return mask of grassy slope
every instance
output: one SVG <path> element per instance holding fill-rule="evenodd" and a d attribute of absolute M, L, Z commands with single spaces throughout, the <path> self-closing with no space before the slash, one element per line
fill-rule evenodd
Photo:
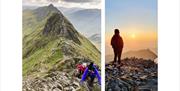
<path fill-rule="evenodd" d="M 28 20 L 34 24 L 27 25 L 23 25 L 23 76 L 34 75 L 39 75 L 45 73 L 49 70 L 52 69 L 55 64 L 60 61 L 63 60 L 63 54 L 61 49 L 62 48 L 58 46 L 59 42 L 61 45 L 61 42 L 66 42 L 69 40 L 59 41 L 64 39 L 62 38 L 52 37 L 48 37 L 42 36 L 42 31 L 46 22 L 47 18 L 42 20 L 41 22 L 37 22 L 34 18 L 36 17 L 30 12 L 27 13 L 23 13 L 23 24 L 27 24 L 26 23 Z M 79 38 L 82 44 L 80 45 L 75 44 L 77 43 L 71 43 L 70 45 L 75 48 L 77 53 L 83 55 L 81 56 L 87 57 L 94 61 L 95 61 L 96 64 L 100 65 L 100 53 L 90 41 L 85 38 L 84 38 L 81 34 Z M 52 15 L 50 14 L 49 14 L 48 17 Z"/>

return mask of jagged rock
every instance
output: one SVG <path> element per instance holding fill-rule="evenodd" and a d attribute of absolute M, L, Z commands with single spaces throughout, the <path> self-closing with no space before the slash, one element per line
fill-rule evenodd
<path fill-rule="evenodd" d="M 56 12 L 57 13 L 52 13 L 51 18 L 50 16 L 48 20 L 47 18 L 47 23 L 46 23 L 44 28 L 42 34 L 48 36 L 46 35 L 55 36 L 59 36 L 64 37 L 68 39 L 72 40 L 76 43 L 80 44 L 80 40 L 78 38 L 79 34 L 76 30 L 75 32 L 75 29 L 71 23 L 64 17 L 62 13 Z"/>
<path fill-rule="evenodd" d="M 106 64 L 105 74 L 106 85 L 106 91 L 157 91 L 157 64 L 150 60 L 139 59 L 135 58 L 127 58 L 123 60 L 122 59 L 122 64 L 123 64 L 120 68 L 118 65 L 110 64 L 112 63 Z"/>
<path fill-rule="evenodd" d="M 53 13 L 58 12 L 56 13 L 61 13 L 58 9 L 51 4 L 49 5 L 44 7 L 40 7 L 38 8 L 33 12 L 36 17 L 38 21 L 40 21 L 46 17 L 47 17 L 49 13 Z"/>
<path fill-rule="evenodd" d="M 23 91 L 30 91 L 28 90 L 33 91 L 33 90 L 36 91 L 72 91 L 80 89 L 80 87 L 79 82 L 75 81 L 77 80 L 69 79 L 70 76 L 67 73 L 63 72 L 55 71 L 57 72 L 52 72 L 52 73 L 47 75 L 42 78 L 38 78 L 28 79 L 23 81 Z"/>
<path fill-rule="evenodd" d="M 59 71 L 56 70 L 59 68 L 54 67 L 54 70 L 50 70 L 46 75 L 38 77 L 32 78 L 33 77 L 28 77 L 24 79 L 23 80 L 23 91 L 54 91 L 77 91 L 81 89 L 82 87 L 79 83 L 80 81 L 81 80 L 76 77 L 75 78 L 73 74 L 75 67 L 76 69 L 76 64 L 81 63 L 88 63 L 92 61 L 89 59 L 78 57 L 74 57 L 76 58 L 70 58 L 67 60 L 63 61 L 66 63 L 64 64 L 57 64 L 62 67 L 63 67 L 63 70 Z M 94 86 L 97 87 L 97 80 L 96 78 L 94 82 L 96 83 Z M 64 70 L 71 70 L 68 73 Z M 68 60 L 70 59 L 71 59 L 72 60 Z"/>

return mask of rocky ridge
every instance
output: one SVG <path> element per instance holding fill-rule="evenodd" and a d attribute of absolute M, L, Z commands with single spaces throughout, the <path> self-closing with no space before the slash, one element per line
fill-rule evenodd
<path fill-rule="evenodd" d="M 55 71 L 57 72 L 53 72 L 44 76 L 44 78 L 38 77 L 37 77 L 33 79 L 28 79 L 25 81 L 23 81 L 23 91 L 75 91 L 80 90 L 79 79 L 72 79 L 72 77 L 68 74 L 65 72 Z"/>
<path fill-rule="evenodd" d="M 79 81 L 80 79 L 77 80 L 77 77 L 73 76 L 73 74 L 76 68 L 76 64 L 78 64 L 84 62 L 93 62 L 98 65 L 100 65 L 100 51 L 85 37 L 78 32 L 67 18 L 55 7 L 51 4 L 48 6 L 38 7 L 38 8 L 31 10 L 24 10 L 23 13 L 23 91 L 77 91 L 75 90 L 80 91 L 84 90 L 84 86 L 80 86 Z M 100 91 L 100 89 L 96 89 L 96 91 Z M 96 85 L 95 88 L 97 87 Z"/>
<path fill-rule="evenodd" d="M 88 90 L 86 86 L 86 81 L 85 84 L 80 84 L 80 78 L 79 78 L 75 76 L 76 68 L 76 64 L 87 63 L 91 62 L 91 60 L 78 57 L 80 58 L 67 58 L 66 60 L 62 61 L 59 63 L 57 63 L 61 65 L 54 65 L 54 68 L 50 70 L 47 74 L 45 74 L 38 76 L 32 77 L 28 77 L 24 78 L 23 83 L 23 91 L 86 91 Z M 97 78 L 96 77 L 93 89 L 96 89 L 96 91 L 100 91 L 100 87 L 97 82 Z"/>

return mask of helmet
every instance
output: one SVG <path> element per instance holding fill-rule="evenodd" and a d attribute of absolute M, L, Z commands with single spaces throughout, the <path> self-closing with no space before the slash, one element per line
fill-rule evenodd
<path fill-rule="evenodd" d="M 85 63 L 81 64 L 85 67 L 87 66 L 87 63 Z"/>

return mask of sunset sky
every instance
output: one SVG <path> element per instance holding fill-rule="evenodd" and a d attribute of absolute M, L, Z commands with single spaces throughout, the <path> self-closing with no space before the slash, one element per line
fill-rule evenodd
<path fill-rule="evenodd" d="M 106 0 L 105 12 L 106 36 L 105 34 L 106 40 L 106 55 L 112 54 L 112 49 L 110 43 L 111 37 L 112 37 L 114 33 L 114 29 L 116 28 L 120 29 L 120 33 L 123 38 L 124 42 L 124 48 L 123 52 L 125 52 L 131 50 L 148 49 L 146 48 L 153 49 L 151 50 L 157 49 L 157 1 L 155 0 Z"/>

